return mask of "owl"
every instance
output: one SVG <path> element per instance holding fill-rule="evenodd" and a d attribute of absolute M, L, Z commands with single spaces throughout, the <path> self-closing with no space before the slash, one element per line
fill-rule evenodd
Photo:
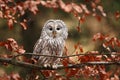
<path fill-rule="evenodd" d="M 33 53 L 35 54 L 46 55 L 53 56 L 57 56 L 61 57 L 63 55 L 63 51 L 65 43 L 66 38 L 67 40 L 68 33 L 68 29 L 65 24 L 62 20 L 47 20 L 49 21 L 45 21 L 47 22 L 45 23 L 41 32 L 41 36 L 40 37 L 36 43 L 34 47 Z M 34 56 L 33 58 L 37 60 L 37 62 L 39 65 L 50 66 L 55 66 L 59 64 L 60 60 L 60 58 L 55 57 L 39 56 Z"/>

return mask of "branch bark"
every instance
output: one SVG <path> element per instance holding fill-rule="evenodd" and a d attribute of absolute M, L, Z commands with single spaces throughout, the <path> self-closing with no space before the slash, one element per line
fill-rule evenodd
<path fill-rule="evenodd" d="M 3 63 L 8 63 L 16 66 L 28 68 L 40 70 L 58 70 L 68 68 L 79 68 L 83 67 L 87 65 L 120 65 L 120 61 L 116 62 L 108 62 L 104 61 L 96 62 L 97 61 L 93 62 L 88 62 L 76 64 L 69 64 L 68 66 L 58 65 L 57 68 L 48 67 L 40 66 L 33 64 L 25 62 L 20 61 L 16 61 L 16 58 L 15 60 L 11 58 L 0 58 L 0 62 Z"/>
<path fill-rule="evenodd" d="M 51 55 L 53 56 L 49 55 L 44 55 L 31 53 L 26 53 L 22 54 L 18 54 L 13 57 L 23 56 L 27 56 L 25 55 L 32 56 L 40 56 L 51 57 L 62 58 L 66 58 L 78 56 L 82 56 L 89 55 L 93 56 L 94 55 L 95 56 L 100 55 L 104 56 L 102 55 L 115 55 L 120 56 L 120 54 L 115 53 L 111 53 L 101 54 L 90 54 L 86 53 L 82 54 L 78 54 L 65 56 L 55 56 Z"/>

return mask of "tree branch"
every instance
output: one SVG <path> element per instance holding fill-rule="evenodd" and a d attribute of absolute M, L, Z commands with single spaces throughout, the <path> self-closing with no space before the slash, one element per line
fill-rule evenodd
<path fill-rule="evenodd" d="M 96 62 L 97 61 L 93 62 L 88 62 L 76 64 L 69 64 L 68 66 L 58 65 L 57 68 L 48 67 L 40 66 L 33 64 L 25 62 L 17 61 L 11 58 L 0 58 L 0 62 L 3 63 L 8 63 L 16 66 L 28 68 L 40 70 L 58 70 L 68 68 L 80 68 L 85 66 L 86 65 L 120 65 L 120 61 L 116 62 L 108 62 L 104 61 Z"/>
<path fill-rule="evenodd" d="M 94 55 L 98 56 L 96 55 L 103 55 L 101 56 L 106 55 L 116 55 L 120 56 L 120 54 L 115 53 L 111 53 L 101 54 L 90 54 L 86 53 L 82 54 L 78 54 L 65 56 L 55 56 L 51 55 L 53 56 L 49 55 L 44 55 L 31 53 L 25 53 L 23 54 L 18 54 L 14 56 L 14 58 L 20 56 L 26 56 L 24 55 L 33 56 L 40 56 L 51 57 L 62 58 L 66 58 L 70 57 L 81 56 L 90 55 L 94 56 L 92 55 L 96 56 Z"/>

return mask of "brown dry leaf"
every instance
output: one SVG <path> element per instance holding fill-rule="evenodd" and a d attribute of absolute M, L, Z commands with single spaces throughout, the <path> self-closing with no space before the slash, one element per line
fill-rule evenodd
<path fill-rule="evenodd" d="M 98 7 L 97 5 L 97 9 L 101 12 L 104 17 L 106 17 L 106 13 L 104 12 L 103 7 L 99 5 Z"/>
<path fill-rule="evenodd" d="M 2 75 L 4 76 L 0 76 L 0 80 L 10 80 L 10 76 L 9 76 L 6 74 Z"/>
<path fill-rule="evenodd" d="M 0 46 L 5 46 L 8 50 L 19 53 L 24 53 L 25 51 L 22 46 L 18 46 L 17 42 L 12 38 L 8 38 L 7 40 L 8 41 L 0 42 Z"/>
<path fill-rule="evenodd" d="M 66 5 L 62 0 L 58 0 L 59 4 L 62 9 L 64 9 Z"/>
<path fill-rule="evenodd" d="M 23 80 L 19 77 L 21 76 L 17 73 L 12 73 L 11 76 L 12 80 Z"/>
<path fill-rule="evenodd" d="M 21 22 L 20 25 L 24 28 L 22 29 L 27 30 L 27 24 L 25 22 Z"/>
<path fill-rule="evenodd" d="M 65 4 L 62 0 L 59 0 L 58 2 L 60 6 L 60 8 L 64 10 L 66 12 L 71 12 L 72 8 L 72 6 L 69 2 L 69 4 Z"/>
<path fill-rule="evenodd" d="M 72 77 L 76 75 L 78 73 L 79 69 L 77 68 L 71 68 L 73 69 L 69 69 L 68 73 L 65 75 L 68 77 Z"/>
<path fill-rule="evenodd" d="M 34 1 L 32 0 L 28 1 L 29 0 L 25 1 L 24 6 L 24 7 L 29 9 L 29 10 L 35 14 L 36 14 L 38 10 L 37 5 L 40 4 L 40 1 Z"/>
<path fill-rule="evenodd" d="M 85 11 L 86 14 L 90 14 L 90 12 L 87 8 L 85 4 L 80 4 L 81 8 Z"/>
<path fill-rule="evenodd" d="M 68 4 L 63 8 L 65 12 L 71 12 L 72 10 L 72 5 L 70 4 Z"/>
<path fill-rule="evenodd" d="M 101 0 L 94 0 L 94 2 L 98 4 L 99 2 L 100 4 Z"/>
<path fill-rule="evenodd" d="M 83 12 L 82 8 L 78 5 L 74 3 L 72 3 L 72 6 L 74 9 L 75 10 L 79 13 L 82 13 Z"/>
<path fill-rule="evenodd" d="M 10 30 L 11 29 L 13 28 L 13 20 L 11 19 L 9 19 L 7 23 Z"/>
<path fill-rule="evenodd" d="M 93 37 L 93 41 L 100 40 L 104 40 L 105 38 L 105 36 L 103 34 L 99 33 L 95 34 Z"/>
<path fill-rule="evenodd" d="M 40 3 L 41 5 L 45 6 L 46 5 L 46 1 L 41 0 Z"/>
<path fill-rule="evenodd" d="M 16 6 L 16 9 L 18 9 L 20 13 L 20 15 L 24 15 L 25 13 L 23 6 L 23 4 L 20 4 Z"/>
<path fill-rule="evenodd" d="M 120 17 L 120 12 L 118 10 L 117 12 L 116 10 L 115 15 L 116 20 L 118 20 Z"/>
<path fill-rule="evenodd" d="M 0 18 L 3 18 L 3 13 L 4 12 L 0 11 Z"/>
<path fill-rule="evenodd" d="M 96 4 L 93 2 L 91 2 L 91 5 L 93 9 L 96 8 Z"/>

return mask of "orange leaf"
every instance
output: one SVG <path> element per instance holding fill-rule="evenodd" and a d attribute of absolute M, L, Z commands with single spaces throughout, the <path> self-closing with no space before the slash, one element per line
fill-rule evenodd
<path fill-rule="evenodd" d="M 76 75 L 79 70 L 75 68 L 72 68 L 71 70 L 70 68 L 67 74 L 67 77 L 71 77 Z"/>
<path fill-rule="evenodd" d="M 8 25 L 11 30 L 13 27 L 13 20 L 11 19 L 8 20 Z"/>
<path fill-rule="evenodd" d="M 4 42 L 0 42 L 0 46 L 3 46 L 7 43 Z"/>
<path fill-rule="evenodd" d="M 74 45 L 74 48 L 77 49 L 78 47 L 78 45 Z"/>
<path fill-rule="evenodd" d="M 116 10 L 115 15 L 116 20 L 118 20 L 120 17 L 120 12 L 118 10 L 117 12 Z"/>
<path fill-rule="evenodd" d="M 98 15 L 95 16 L 98 21 L 100 22 L 101 21 L 101 17 Z"/>
<path fill-rule="evenodd" d="M 83 12 L 82 8 L 78 5 L 74 3 L 72 3 L 72 5 L 75 11 L 79 12 L 77 13 L 82 13 Z"/>
<path fill-rule="evenodd" d="M 81 52 L 83 52 L 83 50 L 82 46 L 79 46 L 80 53 Z"/>
<path fill-rule="evenodd" d="M 93 37 L 93 41 L 95 41 L 99 39 L 100 40 L 106 39 L 105 38 L 105 36 L 103 34 L 99 33 L 95 34 Z"/>
<path fill-rule="evenodd" d="M 20 24 L 23 28 L 25 31 L 27 28 L 27 26 L 25 22 L 21 22 Z"/>
<path fill-rule="evenodd" d="M 76 27 L 78 32 L 81 32 L 81 30 L 79 26 Z"/>

